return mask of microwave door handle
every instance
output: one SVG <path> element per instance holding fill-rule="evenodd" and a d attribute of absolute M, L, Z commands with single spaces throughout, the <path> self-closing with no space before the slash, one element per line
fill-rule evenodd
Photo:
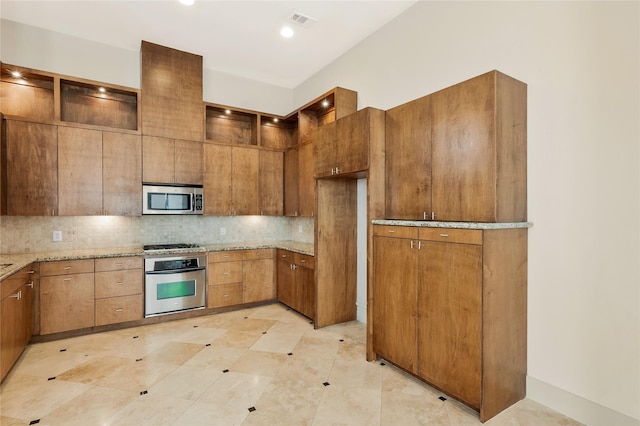
<path fill-rule="evenodd" d="M 191 212 L 194 212 L 195 210 L 195 193 L 192 192 L 190 195 L 191 201 Z"/>
<path fill-rule="evenodd" d="M 167 205 L 169 204 L 168 195 L 170 194 L 166 193 L 165 194 L 165 203 L 164 210 L 168 210 L 169 206 Z"/>

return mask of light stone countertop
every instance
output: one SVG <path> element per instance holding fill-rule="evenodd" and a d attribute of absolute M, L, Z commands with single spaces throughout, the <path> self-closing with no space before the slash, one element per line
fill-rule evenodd
<path fill-rule="evenodd" d="M 441 228 L 468 229 L 488 230 L 495 229 L 532 228 L 534 223 L 530 222 L 520 222 L 498 223 L 468 222 L 452 222 L 430 221 L 393 220 L 372 220 L 372 224 L 377 225 L 397 226 L 418 227 Z"/>
<path fill-rule="evenodd" d="M 142 247 L 109 248 L 53 251 L 16 254 L 0 254 L 0 280 L 4 279 L 28 265 L 34 262 L 86 259 L 93 258 L 108 258 L 132 256 L 149 256 L 186 253 L 200 253 L 252 249 L 270 248 L 283 249 L 307 255 L 314 256 L 314 244 L 286 240 L 284 241 L 258 242 L 242 242 L 218 244 L 204 244 L 200 247 L 196 248 L 155 251 L 144 251 Z"/>

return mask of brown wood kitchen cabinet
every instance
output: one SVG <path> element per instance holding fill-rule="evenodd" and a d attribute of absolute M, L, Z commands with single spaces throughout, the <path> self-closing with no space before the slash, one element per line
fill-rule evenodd
<path fill-rule="evenodd" d="M 374 309 L 373 344 L 374 352 L 456 398 L 479 412 L 483 422 L 524 397 L 526 368 L 526 321 L 527 229 L 499 229 L 483 230 L 374 226 Z"/>
<path fill-rule="evenodd" d="M 4 379 L 11 368 L 18 359 L 29 342 L 32 334 L 32 321 L 34 294 L 38 275 L 32 264 L 24 268 L 0 282 L 0 382 Z"/>
<path fill-rule="evenodd" d="M 102 155 L 103 186 L 102 190 L 103 202 L 103 213 L 107 215 L 130 216 L 140 216 L 142 212 L 142 141 L 140 135 L 104 131 L 102 135 Z"/>
<path fill-rule="evenodd" d="M 197 141 L 174 139 L 144 135 L 142 140 L 143 164 L 143 181 L 148 183 L 185 184 L 201 185 L 203 181 L 203 143 Z"/>
<path fill-rule="evenodd" d="M 94 302 L 95 297 L 94 282 L 94 258 L 84 260 L 78 260 L 43 262 L 40 265 L 40 331 L 42 335 L 71 330 L 93 327 L 95 323 Z"/>
<path fill-rule="evenodd" d="M 277 253 L 277 295 L 279 301 L 292 308 L 311 319 L 315 319 L 315 260 L 313 256 L 306 255 L 285 250 L 279 249 Z"/>
<path fill-rule="evenodd" d="M 277 151 L 259 150 L 259 162 L 258 181 L 259 185 L 258 192 L 258 206 L 260 215 L 266 215 L 283 216 L 283 202 L 284 198 L 283 194 L 284 182 L 284 157 L 282 152 Z"/>
<path fill-rule="evenodd" d="M 95 325 L 99 326 L 143 319 L 143 306 L 144 302 L 143 287 L 143 258 L 135 256 L 130 257 L 106 258 L 95 259 Z"/>
<path fill-rule="evenodd" d="M 385 125 L 385 112 L 374 108 L 366 108 L 335 121 L 335 125 L 326 125 L 322 128 L 318 129 L 314 135 L 315 178 L 351 175 L 358 177 L 357 174 L 369 170 L 370 146 L 370 138 L 384 139 Z"/>
<path fill-rule="evenodd" d="M 387 111 L 386 142 L 386 217 L 390 219 L 407 219 L 451 221 L 496 222 L 513 222 L 526 221 L 526 106 L 527 102 L 526 85 L 495 70 Z"/>
<path fill-rule="evenodd" d="M 5 119 L 3 122 L 4 128 L 2 152 L 2 196 L 6 197 L 3 201 L 3 214 L 19 216 L 49 216 L 57 214 L 58 204 L 58 137 L 57 126 L 47 124 Z"/>
<path fill-rule="evenodd" d="M 255 250 L 240 250 L 208 253 L 207 286 L 207 307 L 216 308 L 272 300 L 274 296 L 274 249 L 257 249 Z"/>
<path fill-rule="evenodd" d="M 304 143 L 286 151 L 284 163 L 285 215 L 288 216 L 313 217 L 315 213 L 315 189 L 314 166 L 313 147 L 312 143 Z M 317 130 L 317 132 L 323 132 L 324 127 Z"/>

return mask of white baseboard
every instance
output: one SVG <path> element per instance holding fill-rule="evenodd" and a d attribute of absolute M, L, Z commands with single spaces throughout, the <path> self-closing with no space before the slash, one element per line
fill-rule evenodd
<path fill-rule="evenodd" d="M 589 400 L 556 387 L 527 375 L 526 390 L 527 398 L 537 402 L 589 426 L 640 426 L 640 420 L 633 418 Z"/>

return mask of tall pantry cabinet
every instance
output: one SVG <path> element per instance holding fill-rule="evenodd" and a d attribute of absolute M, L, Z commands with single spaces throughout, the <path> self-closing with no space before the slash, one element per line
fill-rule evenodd
<path fill-rule="evenodd" d="M 483 422 L 524 397 L 526 372 L 527 244 L 526 189 L 526 85 L 496 70 L 388 110 L 386 114 L 385 220 L 374 220 L 372 252 L 370 256 L 368 348 L 367 359 L 382 357 L 478 411 Z"/>

